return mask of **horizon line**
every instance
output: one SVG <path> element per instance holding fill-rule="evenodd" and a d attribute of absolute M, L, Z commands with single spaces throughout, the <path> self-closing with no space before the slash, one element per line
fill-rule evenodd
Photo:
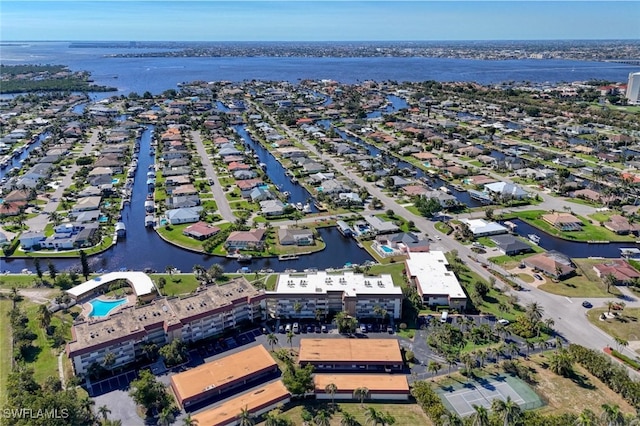
<path fill-rule="evenodd" d="M 26 39 L 6 40 L 0 41 L 0 45 L 4 45 L 8 43 L 31 43 L 35 42 L 42 43 L 69 42 L 113 43 L 117 42 L 121 43 L 126 42 L 163 43 L 270 43 L 321 43 L 386 42 L 390 43 L 407 42 L 494 42 L 517 41 L 535 41 L 539 42 L 560 41 L 635 41 L 640 42 L 640 38 L 559 38 L 539 39 L 533 38 L 531 39 L 408 39 L 386 40 L 381 39 L 323 40 L 145 40 L 123 39 L 101 40 L 79 39 L 68 39 L 50 40 Z"/>

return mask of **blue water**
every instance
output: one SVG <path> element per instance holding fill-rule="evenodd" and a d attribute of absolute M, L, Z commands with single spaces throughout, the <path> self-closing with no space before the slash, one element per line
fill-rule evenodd
<path fill-rule="evenodd" d="M 110 311 L 119 306 L 127 302 L 127 298 L 120 299 L 111 301 L 104 301 L 100 299 L 94 299 L 89 302 L 92 306 L 93 309 L 89 315 L 89 317 L 104 317 L 108 315 Z"/>
<path fill-rule="evenodd" d="M 385 245 L 382 245 L 380 246 L 383 252 L 388 253 L 393 253 L 394 250 L 391 248 Z"/>

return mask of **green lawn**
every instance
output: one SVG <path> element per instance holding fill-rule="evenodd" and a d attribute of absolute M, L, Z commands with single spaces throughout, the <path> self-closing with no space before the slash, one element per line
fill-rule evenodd
<path fill-rule="evenodd" d="M 190 293 L 196 289 L 200 283 L 199 283 L 194 274 L 193 274 L 188 271 L 182 271 L 185 273 L 177 274 L 152 274 L 151 277 L 156 285 L 160 277 L 164 278 L 166 282 L 165 287 L 161 291 L 162 294 L 168 296 L 173 296 L 181 294 L 186 294 Z"/>
<path fill-rule="evenodd" d="M 513 215 L 546 232 L 552 235 L 569 240 L 580 241 L 635 241 L 635 238 L 631 236 L 622 236 L 617 234 L 597 225 L 593 225 L 588 219 L 579 216 L 575 216 L 583 222 L 582 230 L 578 231 L 563 232 L 552 226 L 542 219 L 541 215 L 548 212 L 539 210 L 529 210 L 531 211 L 514 212 Z"/>
<path fill-rule="evenodd" d="M 28 327 L 38 338 L 31 344 L 38 348 L 34 361 L 26 364 L 35 370 L 34 378 L 41 384 L 48 376 L 58 377 L 58 356 L 60 352 L 64 350 L 64 346 L 56 348 L 52 346 L 53 342 L 40 325 L 37 319 L 38 314 L 39 304 L 28 302 L 22 302 L 20 306 L 24 311 L 29 319 Z M 64 334 L 67 341 L 71 340 L 71 327 L 73 320 L 71 316 L 60 311 L 52 315 L 51 326 L 57 328 L 61 327 L 64 331 Z"/>
<path fill-rule="evenodd" d="M 572 259 L 577 266 L 576 275 L 556 283 L 548 281 L 544 284 L 540 285 L 539 288 L 550 293 L 570 297 L 614 297 L 620 294 L 619 290 L 614 286 L 611 287 L 611 293 L 607 293 L 606 287 L 598 277 L 593 269 L 593 265 L 604 262 L 602 259 Z"/>
<path fill-rule="evenodd" d="M 9 320 L 9 311 L 11 310 L 12 302 L 8 300 L 1 299 L 0 302 L 0 348 L 2 349 L 0 352 L 0 406 L 4 406 L 7 400 L 6 387 L 7 379 L 11 369 L 12 346 L 11 337 L 11 332 Z"/>
<path fill-rule="evenodd" d="M 435 225 L 434 225 L 437 230 L 446 234 L 448 234 L 452 232 L 452 227 L 447 224 L 443 222 L 436 222 Z"/>
<path fill-rule="evenodd" d="M 369 407 L 373 407 L 378 411 L 387 412 L 394 417 L 397 425 L 415 425 L 428 426 L 433 424 L 424 413 L 420 406 L 414 403 L 388 402 L 376 402 L 366 401 L 362 407 L 359 402 L 336 402 L 337 408 L 335 413 L 331 417 L 330 426 L 339 426 L 342 418 L 341 412 L 347 412 L 351 414 L 355 417 L 358 424 L 363 425 L 368 424 L 365 416 L 365 410 Z M 313 413 L 321 409 L 330 410 L 331 401 L 323 402 L 311 400 L 304 401 L 296 401 L 286 405 L 283 412 L 283 416 L 289 418 L 297 425 L 303 424 L 301 415 L 303 407 Z M 263 426 L 265 422 L 257 424 Z"/>
<path fill-rule="evenodd" d="M 404 273 L 405 266 L 404 261 L 402 262 L 390 263 L 382 265 L 373 265 L 370 269 L 368 273 L 374 275 L 387 274 L 391 274 L 394 284 L 394 285 L 404 287 L 407 285 Z"/>
<path fill-rule="evenodd" d="M 37 283 L 38 279 L 37 275 L 33 274 L 9 274 L 5 275 L 0 275 L 0 288 L 9 289 L 13 287 L 20 288 L 25 288 L 32 287 Z M 46 265 L 43 265 L 43 271 L 46 267 Z"/>
<path fill-rule="evenodd" d="M 640 340 L 640 308 L 625 308 L 616 318 L 603 320 L 598 319 L 602 313 L 607 312 L 607 308 L 594 307 L 588 311 L 587 315 L 590 322 L 611 336 L 616 336 L 625 340 Z M 612 338 L 611 347 L 617 349 Z"/>

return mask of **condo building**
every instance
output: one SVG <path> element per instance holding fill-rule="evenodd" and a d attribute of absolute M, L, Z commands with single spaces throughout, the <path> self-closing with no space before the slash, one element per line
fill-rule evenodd
<path fill-rule="evenodd" d="M 283 318 L 315 318 L 318 311 L 325 315 L 329 313 L 346 312 L 350 315 L 359 318 L 376 317 L 376 305 L 385 310 L 388 316 L 398 320 L 401 316 L 403 294 L 400 287 L 394 285 L 391 275 L 370 276 L 351 272 L 331 273 L 324 271 L 311 273 L 280 274 L 275 291 L 267 292 L 267 308 L 269 316 Z"/>
<path fill-rule="evenodd" d="M 631 74 L 630 72 L 628 81 L 626 94 L 626 98 L 629 104 L 640 104 L 640 72 L 636 72 Z"/>
<path fill-rule="evenodd" d="M 262 291 L 256 290 L 244 277 L 235 279 L 224 285 L 212 285 L 185 297 L 159 298 L 140 306 L 128 306 L 121 308 L 115 313 L 105 317 L 87 318 L 75 323 L 72 328 L 72 339 L 67 345 L 66 352 L 72 362 L 75 373 L 79 375 L 85 374 L 93 363 L 102 364 L 107 353 L 115 354 L 115 361 L 110 368 L 118 367 L 132 362 L 140 355 L 145 344 L 155 343 L 159 346 L 167 344 L 176 339 L 180 339 L 185 342 L 191 342 L 222 334 L 226 330 L 234 328 L 239 324 L 246 321 L 255 321 L 263 319 L 266 294 Z"/>

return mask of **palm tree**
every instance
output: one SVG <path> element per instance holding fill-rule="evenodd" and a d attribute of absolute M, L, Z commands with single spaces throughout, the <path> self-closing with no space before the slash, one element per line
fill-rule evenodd
<path fill-rule="evenodd" d="M 549 364 L 551 371 L 557 374 L 562 376 L 567 377 L 572 373 L 573 369 L 573 359 L 570 353 L 566 349 L 562 348 L 554 352 L 549 359 Z"/>
<path fill-rule="evenodd" d="M 183 420 L 182 422 L 183 426 L 196 426 L 198 425 L 198 421 L 197 420 L 192 418 L 190 413 L 187 413 L 187 415 Z"/>
<path fill-rule="evenodd" d="M 265 425 L 266 426 L 278 426 L 282 420 L 280 416 L 280 411 L 279 409 L 275 409 L 270 411 L 264 415 Z"/>
<path fill-rule="evenodd" d="M 365 424 L 369 425 L 370 424 L 374 426 L 381 422 L 382 418 L 381 413 L 380 413 L 373 407 L 368 407 L 365 412 Z"/>
<path fill-rule="evenodd" d="M 446 356 L 445 360 L 448 366 L 448 371 L 447 376 L 450 376 L 451 371 L 451 367 L 456 365 L 457 363 L 455 356 L 454 356 L 450 354 Z"/>
<path fill-rule="evenodd" d="M 492 403 L 492 410 L 497 413 L 502 417 L 504 426 L 507 426 L 515 424 L 522 414 L 521 410 L 517 403 L 512 400 L 509 395 L 505 401 L 498 399 L 494 399 Z"/>
<path fill-rule="evenodd" d="M 363 402 L 366 397 L 367 397 L 369 393 L 369 389 L 365 387 L 358 387 L 353 391 L 353 395 L 355 399 L 356 398 L 360 400 L 360 405 L 363 406 Z"/>
<path fill-rule="evenodd" d="M 278 337 L 273 333 L 271 333 L 267 335 L 267 342 L 271 347 L 272 352 L 274 348 L 274 347 L 278 342 Z"/>
<path fill-rule="evenodd" d="M 103 405 L 99 407 L 98 410 L 99 415 L 101 415 L 104 420 L 106 420 L 108 416 L 108 414 L 111 414 L 111 412 L 106 405 Z"/>
<path fill-rule="evenodd" d="M 535 346 L 534 342 L 530 340 L 526 340 L 525 343 L 527 350 L 527 358 L 529 355 L 530 351 L 534 349 L 535 347 Z"/>
<path fill-rule="evenodd" d="M 342 412 L 342 418 L 340 422 L 340 426 L 355 426 L 359 425 L 354 415 L 353 415 L 348 412 Z"/>
<path fill-rule="evenodd" d="M 477 352 L 477 358 L 480 364 L 480 368 L 483 368 L 488 356 L 488 355 L 487 351 L 479 350 Z"/>
<path fill-rule="evenodd" d="M 541 320 L 544 312 L 544 309 L 536 302 L 530 302 L 526 307 L 525 313 L 532 323 L 535 323 Z"/>
<path fill-rule="evenodd" d="M 432 373 L 436 376 L 441 369 L 442 367 L 442 365 L 436 361 L 431 360 L 428 364 L 427 367 L 427 371 Z"/>
<path fill-rule="evenodd" d="M 291 330 L 289 330 L 286 335 L 287 341 L 290 345 L 292 349 L 292 342 L 294 335 L 293 331 Z"/>
<path fill-rule="evenodd" d="M 241 412 L 238 416 L 239 422 L 239 426 L 253 426 L 255 423 L 253 417 L 253 416 L 249 411 L 246 405 L 244 408 L 241 408 Z"/>
<path fill-rule="evenodd" d="M 611 286 L 616 284 L 617 282 L 616 276 L 611 273 L 607 273 L 602 279 L 607 288 L 607 293 L 611 292 L 609 291 Z"/>
<path fill-rule="evenodd" d="M 114 365 L 116 361 L 116 355 L 112 352 L 107 352 L 104 356 L 103 361 L 103 365 L 104 365 L 106 369 Z"/>
<path fill-rule="evenodd" d="M 335 407 L 334 399 L 336 391 L 338 390 L 337 385 L 334 384 L 334 383 L 330 383 L 326 385 L 325 390 L 326 393 L 330 394 L 332 402 L 332 406 Z"/>
<path fill-rule="evenodd" d="M 472 421 L 471 426 L 489 426 L 490 424 L 489 417 L 489 413 L 486 407 L 481 405 L 477 405 L 473 404 L 472 406 L 475 411 L 471 416 Z"/>
<path fill-rule="evenodd" d="M 208 269 L 208 273 L 211 278 L 215 280 L 215 279 L 219 279 L 223 275 L 224 271 L 221 265 L 219 264 L 214 264 Z"/>
<path fill-rule="evenodd" d="M 46 329 L 47 331 L 51 322 L 51 313 L 46 304 L 45 306 L 44 304 L 39 306 L 38 311 L 38 320 L 42 328 Z"/>
<path fill-rule="evenodd" d="M 447 413 L 442 415 L 440 418 L 440 422 L 442 426 L 462 426 L 463 422 L 461 418 L 455 413 L 451 412 L 447 412 Z"/>
<path fill-rule="evenodd" d="M 173 409 L 170 407 L 165 407 L 160 413 L 158 417 L 158 425 L 163 426 L 169 426 L 175 419 L 173 412 Z"/>
<path fill-rule="evenodd" d="M 329 426 L 330 424 L 330 419 L 328 414 L 327 411 L 323 410 L 319 410 L 314 418 L 314 423 L 318 426 Z"/>
<path fill-rule="evenodd" d="M 173 265 L 167 265 L 165 268 L 165 272 L 171 277 L 175 268 Z"/>
<path fill-rule="evenodd" d="M 617 404 L 602 404 L 603 411 L 600 418 L 607 426 L 620 426 L 624 425 L 625 420 L 624 415 L 620 408 Z"/>
<path fill-rule="evenodd" d="M 299 302 L 295 302 L 293 306 L 293 309 L 295 313 L 299 315 L 303 307 L 303 305 Z"/>

